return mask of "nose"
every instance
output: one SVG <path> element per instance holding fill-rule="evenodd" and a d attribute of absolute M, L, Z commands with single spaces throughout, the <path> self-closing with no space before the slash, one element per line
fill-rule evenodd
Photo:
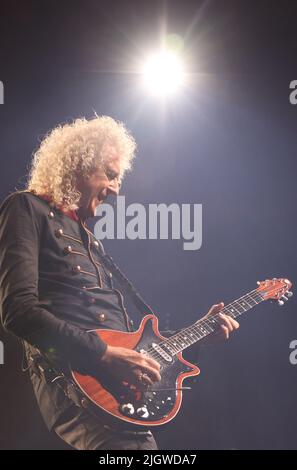
<path fill-rule="evenodd" d="M 118 180 L 112 180 L 114 181 L 110 181 L 107 188 L 109 194 L 116 196 L 119 194 L 120 186 Z"/>

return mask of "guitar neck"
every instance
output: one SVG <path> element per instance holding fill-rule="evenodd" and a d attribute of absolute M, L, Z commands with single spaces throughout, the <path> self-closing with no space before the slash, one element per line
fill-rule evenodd
<path fill-rule="evenodd" d="M 190 326 L 183 329 L 166 340 L 162 341 L 162 344 L 168 349 L 171 354 L 176 354 L 180 352 L 218 330 L 220 326 L 219 314 L 215 314 L 207 318 L 202 319 Z M 261 294 L 255 289 L 224 307 L 220 312 L 221 313 L 228 315 L 235 319 L 265 300 Z"/>

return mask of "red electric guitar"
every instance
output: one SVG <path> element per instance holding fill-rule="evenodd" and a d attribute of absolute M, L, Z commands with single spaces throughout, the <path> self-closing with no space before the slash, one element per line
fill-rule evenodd
<path fill-rule="evenodd" d="M 150 427 L 165 424 L 176 416 L 181 406 L 182 400 L 182 391 L 188 387 L 183 387 L 183 381 L 186 377 L 197 376 L 200 371 L 198 367 L 185 360 L 182 355 L 182 351 L 211 334 L 219 328 L 218 313 L 207 318 L 203 318 L 192 325 L 183 329 L 169 338 L 165 338 L 158 332 L 158 319 L 153 315 L 148 315 L 144 317 L 138 330 L 131 333 L 112 330 L 95 330 L 99 337 L 109 345 L 132 349 L 156 359 L 161 365 L 161 381 L 156 383 L 144 390 L 125 382 L 116 381 L 112 376 L 97 379 L 93 377 L 82 375 L 73 370 L 72 377 L 84 396 L 84 403 L 100 415 L 104 412 L 105 418 L 114 418 L 125 423 L 125 427 L 130 425 Z M 258 282 L 258 288 L 246 294 L 223 308 L 221 312 L 235 318 L 236 318 L 265 300 L 277 300 L 281 306 L 286 300 L 293 295 L 290 291 L 292 284 L 288 279 L 274 279 Z"/>

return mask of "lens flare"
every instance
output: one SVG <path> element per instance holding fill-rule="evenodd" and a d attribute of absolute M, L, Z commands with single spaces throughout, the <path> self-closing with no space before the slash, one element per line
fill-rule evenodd
<path fill-rule="evenodd" d="M 151 56 L 145 64 L 143 69 L 144 81 L 147 88 L 154 94 L 164 96 L 177 92 L 184 84 L 185 75 L 183 65 L 177 55 L 170 51 L 164 51 Z"/>

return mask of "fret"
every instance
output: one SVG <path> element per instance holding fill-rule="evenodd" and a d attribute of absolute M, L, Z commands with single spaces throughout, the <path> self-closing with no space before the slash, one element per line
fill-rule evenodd
<path fill-rule="evenodd" d="M 194 343 L 195 342 L 199 340 L 199 337 L 197 333 L 196 334 L 194 330 L 193 332 L 193 328 L 189 327 L 190 328 L 189 332 L 189 336 L 193 342 L 194 339 Z"/>
<path fill-rule="evenodd" d="M 253 298 L 251 295 L 248 294 L 243 297 L 243 300 L 250 308 L 257 304 L 257 303 Z"/>
<path fill-rule="evenodd" d="M 211 332 L 211 329 L 208 329 L 205 323 L 206 322 L 202 322 L 199 324 L 197 324 L 196 329 L 198 329 L 198 331 L 199 331 L 204 335 L 206 335 Z"/>
<path fill-rule="evenodd" d="M 249 295 L 246 295 L 245 297 L 245 301 L 249 307 L 250 308 L 251 308 L 255 305 L 258 304 L 247 296 Z"/>
<path fill-rule="evenodd" d="M 242 313 L 248 310 L 250 309 L 248 308 L 250 308 L 248 304 L 245 300 L 241 300 L 240 302 L 236 302 L 237 305 L 241 305 L 240 306 L 243 310 L 243 312 Z"/>

